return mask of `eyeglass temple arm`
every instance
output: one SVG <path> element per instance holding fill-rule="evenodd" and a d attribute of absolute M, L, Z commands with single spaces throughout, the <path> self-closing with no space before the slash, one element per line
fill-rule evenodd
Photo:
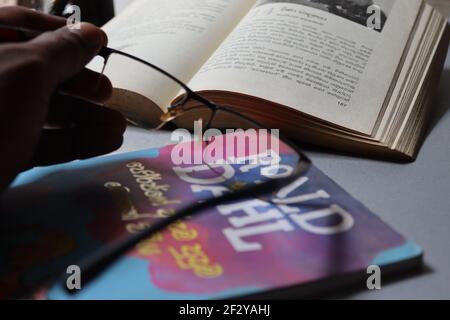
<path fill-rule="evenodd" d="M 83 281 L 85 286 L 97 277 L 118 259 L 131 250 L 139 243 L 174 223 L 189 216 L 193 216 L 201 213 L 208 209 L 218 205 L 262 195 L 267 194 L 284 186 L 291 183 L 297 179 L 302 172 L 297 174 L 287 178 L 272 180 L 262 184 L 253 186 L 243 189 L 238 192 L 233 192 L 217 198 L 212 198 L 201 203 L 198 203 L 188 208 L 183 210 L 176 214 L 164 219 L 145 230 L 131 237 L 107 247 L 103 250 L 78 264 L 83 272 Z M 60 282 L 65 285 L 67 275 L 64 274 Z M 77 293 L 67 289 L 70 294 Z"/>
<path fill-rule="evenodd" d="M 134 60 L 154 69 L 159 72 L 168 77 L 178 84 L 186 91 L 187 95 L 186 99 L 192 96 L 197 100 L 212 106 L 213 103 L 196 94 L 180 80 L 166 71 L 142 59 L 127 53 L 114 49 L 107 47 L 103 47 L 97 55 L 103 58 L 105 62 L 103 63 L 106 65 L 112 53 L 124 56 L 130 59 Z M 0 24 L 0 43 L 5 42 L 23 42 L 28 41 L 37 37 L 42 34 L 42 32 L 29 29 L 14 27 Z"/>
<path fill-rule="evenodd" d="M 112 54 L 118 54 L 141 63 L 151 68 L 152 68 L 168 77 L 174 81 L 182 87 L 190 94 L 192 93 L 192 90 L 190 89 L 180 80 L 166 71 L 157 66 L 146 61 L 140 58 L 122 51 L 114 49 L 107 47 L 103 47 L 98 54 L 98 56 L 100 56 L 105 59 L 105 64 L 106 64 Z"/>
<path fill-rule="evenodd" d="M 0 42 L 22 42 L 34 39 L 44 32 L 29 29 L 16 27 L 5 25 L 0 24 Z M 97 55 L 104 59 L 106 64 L 112 53 L 118 54 L 139 62 L 149 67 L 154 69 L 170 78 L 181 86 L 191 95 L 192 92 L 183 82 L 164 70 L 142 59 L 132 55 L 119 50 L 114 49 L 107 47 L 103 47 Z"/>

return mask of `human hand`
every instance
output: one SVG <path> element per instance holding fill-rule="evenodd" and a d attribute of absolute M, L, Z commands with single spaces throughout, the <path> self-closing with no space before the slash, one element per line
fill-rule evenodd
<path fill-rule="evenodd" d="M 85 69 L 85 65 L 107 44 L 107 38 L 104 32 L 91 24 L 82 24 L 81 30 L 69 30 L 66 26 L 66 20 L 18 7 L 0 8 L 0 24 L 20 27 L 45 32 L 40 36 L 30 41 L 17 43 L 0 43 L 0 192 L 9 185 L 18 173 L 31 167 L 87 158 L 111 152 L 122 145 L 125 119 L 118 113 L 95 104 L 105 102 L 112 93 L 111 83 L 106 77 L 92 71 Z"/>

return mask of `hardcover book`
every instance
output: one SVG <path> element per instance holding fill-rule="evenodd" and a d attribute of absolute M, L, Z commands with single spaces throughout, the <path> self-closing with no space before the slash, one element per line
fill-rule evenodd
<path fill-rule="evenodd" d="M 0 202 L 0 298 L 33 297 L 53 299 L 216 299 L 250 297 L 311 297 L 330 290 L 353 284 L 365 287 L 368 267 L 380 267 L 384 275 L 420 266 L 423 251 L 389 226 L 315 167 L 291 185 L 277 191 L 270 200 L 251 198 L 235 203 L 226 203 L 178 222 L 161 232 L 142 242 L 112 265 L 89 285 L 84 286 L 81 277 L 82 289 L 75 295 L 68 294 L 58 277 L 70 266 L 116 242 L 140 231 L 185 206 L 227 192 L 223 181 L 244 171 L 243 164 L 230 166 L 226 164 L 215 168 L 214 173 L 205 165 L 174 164 L 172 156 L 176 145 L 163 148 L 94 159 L 51 167 L 35 169 L 20 176 Z M 254 167 L 249 174 L 247 166 L 247 183 L 256 183 L 261 177 L 261 171 Z M 282 157 L 290 156 L 281 152 Z"/>
<path fill-rule="evenodd" d="M 137 56 L 169 72 L 208 99 L 230 107 L 269 128 L 281 128 L 284 135 L 305 142 L 369 156 L 406 160 L 414 160 L 419 150 L 425 133 L 432 99 L 436 91 L 449 43 L 446 18 L 423 0 L 220 0 L 138 0 L 132 4 L 104 27 L 109 37 L 109 46 Z M 105 71 L 115 87 L 114 95 L 107 105 L 127 114 L 133 121 L 153 125 L 172 103 L 180 99 L 180 86 L 158 73 L 126 59 L 111 58 Z M 233 128 L 237 123 L 230 123 L 224 117 L 215 121 L 218 128 Z M 176 125 L 190 129 L 192 122 L 179 120 Z M 102 67 L 101 61 L 94 61 L 91 67 L 99 72 Z M 194 101 L 191 107 L 198 107 Z"/>

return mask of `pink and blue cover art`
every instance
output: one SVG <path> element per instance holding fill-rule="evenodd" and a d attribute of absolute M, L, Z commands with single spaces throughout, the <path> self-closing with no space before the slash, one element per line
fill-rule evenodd
<path fill-rule="evenodd" d="M 52 284 L 53 277 L 62 273 L 64 269 L 116 240 L 141 230 L 156 221 L 191 203 L 226 192 L 223 181 L 233 175 L 221 170 L 220 176 L 224 179 L 215 179 L 204 165 L 174 165 L 171 157 L 174 146 L 79 162 L 31 171 L 21 176 L 3 198 L 0 205 L 0 298 L 22 296 L 45 286 L 45 296 L 51 299 L 217 299 L 250 295 L 286 287 L 306 285 L 329 278 L 356 272 L 363 272 L 371 265 L 385 266 L 421 257 L 421 250 L 392 229 L 338 186 L 315 167 L 293 184 L 277 192 L 271 202 L 255 199 L 222 205 L 177 223 L 166 230 L 137 245 L 135 249 L 119 260 L 97 279 L 74 296 L 67 295 L 59 283 Z M 255 170 L 248 178 L 253 181 L 261 179 L 260 170 Z M 234 167 L 234 175 L 240 171 Z"/>

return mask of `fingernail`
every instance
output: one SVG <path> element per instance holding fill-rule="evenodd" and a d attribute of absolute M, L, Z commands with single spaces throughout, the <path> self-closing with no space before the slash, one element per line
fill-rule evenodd
<path fill-rule="evenodd" d="M 99 49 L 107 44 L 107 37 L 104 31 L 97 27 L 89 23 L 82 23 L 80 27 L 80 28 L 75 30 L 83 39 L 86 43 L 89 46 L 93 48 Z"/>

